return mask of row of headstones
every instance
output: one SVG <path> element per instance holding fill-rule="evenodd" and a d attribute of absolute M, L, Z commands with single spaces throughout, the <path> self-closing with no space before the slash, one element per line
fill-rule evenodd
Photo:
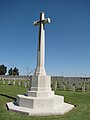
<path fill-rule="evenodd" d="M 23 82 L 19 80 L 4 80 L 3 78 L 2 83 L 3 85 L 7 85 L 5 84 L 10 85 L 17 86 L 15 85 L 22 86 L 23 86 L 24 83 L 24 87 L 29 87 L 30 86 L 30 82 L 28 81 L 23 81 Z"/>
<path fill-rule="evenodd" d="M 71 83 L 66 83 L 66 84 L 60 81 L 55 81 L 57 80 L 53 81 L 52 80 L 52 85 L 51 85 L 53 90 L 57 90 L 55 89 L 62 90 L 66 91 L 64 90 L 68 91 L 66 90 L 71 91 L 80 91 L 85 92 L 86 91 L 90 91 L 90 84 L 86 84 L 80 83 L 79 82 L 75 83 L 74 84 L 70 82 Z"/>
<path fill-rule="evenodd" d="M 74 83 L 69 82 L 67 83 L 55 80 L 53 81 L 52 82 L 51 86 L 53 90 L 60 89 L 58 90 L 63 90 L 76 91 L 84 91 L 82 92 L 86 91 L 89 91 L 90 89 L 90 84 L 83 84 L 78 82 Z M 5 86 L 5 84 L 10 85 L 16 86 L 16 85 L 20 86 L 29 87 L 30 86 L 30 82 L 28 81 L 23 81 L 23 82 L 19 80 L 18 81 L 16 80 L 4 80 L 3 78 L 2 82 Z"/>

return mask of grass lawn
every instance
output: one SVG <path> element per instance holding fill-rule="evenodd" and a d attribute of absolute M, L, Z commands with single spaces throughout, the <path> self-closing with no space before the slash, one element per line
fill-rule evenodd
<path fill-rule="evenodd" d="M 0 83 L 0 120 L 90 120 L 90 92 L 78 92 L 62 91 L 56 91 L 56 94 L 61 95 L 63 95 L 65 97 L 65 101 L 72 104 L 76 105 L 78 107 L 76 107 L 71 111 L 65 114 L 65 115 L 49 116 L 34 116 L 36 117 L 32 116 L 29 116 L 13 112 L 9 111 L 6 110 L 6 103 L 12 101 L 13 101 L 17 94 L 22 94 L 26 93 L 26 92 L 28 88 L 21 87 L 9 85 L 2 85 L 1 80 Z"/>

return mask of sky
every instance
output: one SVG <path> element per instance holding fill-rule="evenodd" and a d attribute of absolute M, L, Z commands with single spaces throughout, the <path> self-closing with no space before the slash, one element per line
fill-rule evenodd
<path fill-rule="evenodd" d="M 38 33 L 38 28 L 40 27 L 33 25 L 34 21 L 39 20 L 40 12 L 43 11 L 45 12 L 45 18 L 49 17 L 51 19 L 51 23 L 45 25 L 45 31 L 46 29 L 45 38 L 45 68 L 48 75 L 67 76 L 90 76 L 90 0 L 0 0 L 0 65 L 3 64 L 9 69 L 12 67 L 16 67 L 19 69 L 20 75 L 26 75 L 29 70 L 31 71 L 35 70 L 36 66 L 37 59 L 37 55 Z"/>

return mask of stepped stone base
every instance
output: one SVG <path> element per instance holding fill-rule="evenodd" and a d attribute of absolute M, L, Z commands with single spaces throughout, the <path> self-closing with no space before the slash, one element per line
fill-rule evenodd
<path fill-rule="evenodd" d="M 18 95 L 17 98 L 17 102 L 16 102 L 18 106 L 29 108 L 34 109 L 38 109 L 36 110 L 41 109 L 39 110 L 48 109 L 52 109 L 56 108 L 62 104 L 63 104 L 64 100 L 64 97 L 63 96 L 59 96 L 55 95 L 52 97 L 45 98 L 35 97 L 29 97 L 22 95 Z"/>
<path fill-rule="evenodd" d="M 63 114 L 71 110 L 74 106 L 66 103 L 64 103 L 64 97 L 62 96 L 54 95 L 54 91 L 51 91 L 51 86 L 50 88 L 51 82 L 51 77 L 49 76 L 32 76 L 31 83 L 30 82 L 31 88 L 30 86 L 30 91 L 27 91 L 27 95 L 26 96 L 24 95 L 17 95 L 17 99 L 15 103 L 12 102 L 8 103 L 7 104 L 8 109 L 14 111 L 24 113 L 30 115 L 50 115 L 50 114 L 54 115 Z"/>
<path fill-rule="evenodd" d="M 62 115 L 70 111 L 74 106 L 70 104 L 64 103 L 59 106 L 57 106 L 59 107 L 55 109 L 51 109 L 45 110 L 46 109 L 42 110 L 32 109 L 24 107 L 21 107 L 16 105 L 12 102 L 8 103 L 7 102 L 8 109 L 12 111 L 21 113 L 31 116 L 39 116 L 52 115 Z"/>

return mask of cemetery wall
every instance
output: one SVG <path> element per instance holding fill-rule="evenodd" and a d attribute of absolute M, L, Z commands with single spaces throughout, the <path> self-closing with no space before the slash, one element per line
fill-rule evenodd
<path fill-rule="evenodd" d="M 56 76 L 52 76 L 51 79 L 52 81 L 55 80 L 63 82 L 72 83 L 79 82 L 86 83 L 90 83 L 90 77 L 70 77 Z M 23 76 L 19 76 L 5 75 L 0 75 L 0 79 L 13 80 L 25 80 L 30 79 L 30 76 L 25 76 L 21 75 Z"/>
<path fill-rule="evenodd" d="M 72 82 L 70 83 L 74 82 L 73 83 L 77 82 L 90 83 L 90 77 L 69 77 L 57 76 L 52 76 L 51 79 L 54 80 L 65 82 Z"/>
<path fill-rule="evenodd" d="M 22 76 L 24 75 L 20 76 L 14 75 L 15 76 L 11 75 L 0 75 L 0 79 L 11 80 L 26 80 L 31 78 L 28 76 Z"/>

